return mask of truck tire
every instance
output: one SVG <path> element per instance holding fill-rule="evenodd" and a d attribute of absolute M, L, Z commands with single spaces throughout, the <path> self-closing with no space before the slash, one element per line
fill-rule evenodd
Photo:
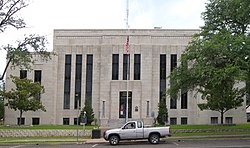
<path fill-rule="evenodd" d="M 158 134 L 151 134 L 148 140 L 151 144 L 158 144 L 160 140 L 160 138 Z"/>
<path fill-rule="evenodd" d="M 111 137 L 110 135 L 109 141 L 110 145 L 115 145 L 119 144 L 119 137 L 116 135 L 112 135 Z"/>

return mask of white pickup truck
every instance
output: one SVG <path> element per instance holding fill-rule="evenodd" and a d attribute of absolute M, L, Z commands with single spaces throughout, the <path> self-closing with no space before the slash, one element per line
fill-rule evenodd
<path fill-rule="evenodd" d="M 103 136 L 105 140 L 110 141 L 108 142 L 112 145 L 116 145 L 120 143 L 118 142 L 121 140 L 128 140 L 147 139 L 152 144 L 158 144 L 160 140 L 160 138 L 168 136 L 170 136 L 170 127 L 156 127 L 144 126 L 142 121 L 129 121 L 120 128 L 116 129 L 107 130 L 104 134 Z"/>

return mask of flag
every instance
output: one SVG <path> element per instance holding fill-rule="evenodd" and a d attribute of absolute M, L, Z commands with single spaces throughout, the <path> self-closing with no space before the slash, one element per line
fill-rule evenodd
<path fill-rule="evenodd" d="M 129 43 L 129 36 L 127 36 L 126 47 L 126 53 L 128 53 Z"/>

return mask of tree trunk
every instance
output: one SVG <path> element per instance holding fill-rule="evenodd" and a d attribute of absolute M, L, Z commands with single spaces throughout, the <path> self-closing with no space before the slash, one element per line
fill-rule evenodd
<path fill-rule="evenodd" d="M 24 111 L 20 110 L 20 113 L 18 125 L 20 126 L 21 124 L 22 116 L 23 112 Z"/>
<path fill-rule="evenodd" d="M 221 113 L 221 125 L 223 125 L 224 121 L 223 123 L 224 119 L 224 112 L 223 111 L 219 112 Z"/>

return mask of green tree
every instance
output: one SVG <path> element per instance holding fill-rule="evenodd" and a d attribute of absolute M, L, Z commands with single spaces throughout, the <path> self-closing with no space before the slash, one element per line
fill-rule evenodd
<path fill-rule="evenodd" d="M 202 110 L 206 109 L 220 112 L 221 116 L 221 124 L 223 124 L 223 117 L 224 113 L 231 109 L 233 109 L 242 106 L 243 98 L 248 89 L 238 87 L 240 82 L 244 81 L 248 82 L 248 77 L 250 65 L 249 57 L 250 51 L 249 25 L 250 21 L 249 17 L 250 11 L 250 1 L 246 0 L 211 0 L 207 3 L 205 12 L 202 13 L 202 18 L 204 19 L 205 23 L 200 32 L 194 36 L 193 40 L 189 44 L 186 51 L 182 54 L 181 63 L 185 63 L 189 65 L 182 64 L 172 72 L 168 78 L 175 80 L 168 91 L 168 94 L 173 95 L 179 94 L 181 89 L 190 90 L 194 90 L 201 93 L 204 103 L 198 104 L 199 108 Z"/>
<path fill-rule="evenodd" d="M 165 94 L 163 98 L 162 96 L 162 100 L 161 98 L 159 105 L 158 103 L 158 112 L 157 121 L 159 125 L 165 125 L 165 122 L 167 122 L 168 116 L 168 112 L 166 104 L 166 97 Z"/>
<path fill-rule="evenodd" d="M 4 50 L 7 51 L 7 57 L 6 57 L 8 61 L 5 69 L 3 73 L 0 78 L 1 81 L 3 79 L 6 72 L 6 70 L 10 63 L 15 66 L 19 66 L 23 68 L 30 69 L 30 63 L 31 65 L 34 61 L 32 58 L 32 53 L 29 51 L 33 51 L 37 54 L 40 55 L 43 59 L 48 60 L 50 57 L 50 53 L 46 51 L 45 47 L 47 43 L 46 37 L 33 34 L 27 36 L 22 40 L 17 41 L 15 45 L 2 45 L 2 49 L 1 47 L 0 50 Z M 7 28 L 13 27 L 17 29 L 25 28 L 26 26 L 25 22 L 24 21 L 20 16 L 20 14 L 21 10 L 22 10 L 28 6 L 27 0 L 1 0 L 0 3 L 0 33 L 4 33 Z"/>
<path fill-rule="evenodd" d="M 91 124 L 94 120 L 94 115 L 93 108 L 92 107 L 89 99 L 86 99 L 85 101 L 85 105 L 82 111 L 81 110 L 80 118 L 81 120 L 84 112 L 85 111 L 86 112 L 87 122 L 86 126 L 87 125 L 91 125 Z"/>
<path fill-rule="evenodd" d="M 43 111 L 46 111 L 44 106 L 43 106 L 41 101 L 36 99 L 34 99 L 42 93 L 44 93 L 44 88 L 40 83 L 32 82 L 32 80 L 26 79 L 20 79 L 19 77 L 11 76 L 12 81 L 15 85 L 16 86 L 15 90 L 14 88 L 9 91 L 2 91 L 0 94 L 2 96 L 7 100 L 7 103 L 5 105 L 12 109 L 13 109 L 16 111 L 18 110 L 20 113 L 20 119 L 21 119 L 24 112 L 31 111 L 36 111 L 40 109 Z M 20 125 L 20 121 L 18 124 Z"/>

